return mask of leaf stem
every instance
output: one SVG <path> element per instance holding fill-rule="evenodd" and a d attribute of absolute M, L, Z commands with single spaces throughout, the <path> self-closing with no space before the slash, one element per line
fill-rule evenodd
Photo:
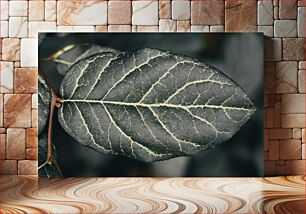
<path fill-rule="evenodd" d="M 51 97 L 50 112 L 49 116 L 48 133 L 48 143 L 47 160 L 45 161 L 52 163 L 53 159 L 52 154 L 52 141 L 53 121 L 54 109 L 56 105 L 56 101 L 57 97 L 53 91 L 52 89 L 51 92 Z"/>
<path fill-rule="evenodd" d="M 58 51 L 51 55 L 51 56 L 44 58 L 39 59 L 39 61 L 52 61 L 61 63 L 65 64 L 68 63 L 69 65 L 69 62 L 61 61 L 62 60 L 56 61 L 58 60 L 58 56 L 59 57 L 63 54 L 76 46 L 77 45 L 71 44 L 73 45 L 69 45 Z"/>
<path fill-rule="evenodd" d="M 54 164 L 60 175 L 63 177 L 63 175 L 59 166 L 57 162 L 53 157 L 53 149 L 52 145 L 53 143 L 52 139 L 53 135 L 53 119 L 54 111 L 55 107 L 59 107 L 59 106 L 63 101 L 57 96 L 55 91 L 52 85 L 49 80 L 40 68 L 39 71 L 40 73 L 46 81 L 50 88 L 51 94 L 51 99 L 50 110 L 48 128 L 48 133 L 47 152 L 47 156 L 46 161 L 43 165 L 47 164 L 52 165 Z"/>

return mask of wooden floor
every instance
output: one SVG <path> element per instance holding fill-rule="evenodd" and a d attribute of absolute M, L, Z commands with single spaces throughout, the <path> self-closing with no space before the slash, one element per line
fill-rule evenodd
<path fill-rule="evenodd" d="M 38 179 L 34 177 L 26 176 L 6 176 L 0 178 L 1 194 L 1 213 L 19 213 L 23 212 L 32 213 L 42 213 L 46 212 L 55 213 L 158 213 L 171 213 L 175 212 L 188 213 L 278 213 L 284 214 L 287 213 L 300 214 L 305 213 L 305 177 L 301 176 L 266 178 L 90 178 Z"/>

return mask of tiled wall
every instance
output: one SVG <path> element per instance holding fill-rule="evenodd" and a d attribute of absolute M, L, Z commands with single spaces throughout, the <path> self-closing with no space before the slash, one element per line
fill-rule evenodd
<path fill-rule="evenodd" d="M 0 56 L 1 60 L 0 93 L 0 174 L 37 174 L 37 35 L 37 31 L 58 32 L 76 31 L 81 32 L 168 32 L 233 32 L 262 32 L 273 39 L 266 39 L 265 46 L 265 142 L 265 175 L 305 174 L 306 153 L 305 104 L 305 71 L 306 67 L 304 54 L 305 48 L 304 40 L 305 34 L 305 1 L 289 0 L 223 0 L 164 0 L 160 1 L 148 0 L 111 0 L 107 1 L 99 0 L 79 0 L 75 1 L 67 0 L 48 0 L 44 1 L 36 0 L 1 0 Z"/>

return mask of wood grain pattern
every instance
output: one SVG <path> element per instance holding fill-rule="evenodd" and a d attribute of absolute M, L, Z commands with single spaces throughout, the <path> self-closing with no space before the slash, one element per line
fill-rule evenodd
<path fill-rule="evenodd" d="M 295 213 L 293 214 L 305 213 L 305 176 L 300 176 L 265 178 L 93 178 L 39 179 L 29 176 L 7 176 L 0 178 L 1 192 L 1 213 L 19 213 L 23 212 L 30 213 L 98 213 L 172 213 L 176 212 L 187 213 L 281 213 Z"/>

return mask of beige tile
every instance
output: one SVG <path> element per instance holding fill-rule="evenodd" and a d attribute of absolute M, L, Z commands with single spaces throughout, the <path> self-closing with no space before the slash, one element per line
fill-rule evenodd
<path fill-rule="evenodd" d="M 305 94 L 284 94 L 282 98 L 282 113 L 306 113 L 305 104 Z"/>
<path fill-rule="evenodd" d="M 212 0 L 210 1 L 192 1 L 191 4 L 191 24 L 194 25 L 213 25 L 224 24 L 224 2 L 217 0 Z"/>
<path fill-rule="evenodd" d="M 32 109 L 38 109 L 38 94 L 32 94 Z"/>
<path fill-rule="evenodd" d="M 268 107 L 274 108 L 274 107 L 276 103 L 276 98 L 275 94 L 271 93 L 273 94 L 267 94 L 268 98 Z"/>
<path fill-rule="evenodd" d="M 275 175 L 276 171 L 276 161 L 265 161 L 264 164 L 264 175 L 267 176 L 271 176 Z"/>
<path fill-rule="evenodd" d="M 3 160 L 5 159 L 6 153 L 6 134 L 0 134 L 0 159 Z"/>
<path fill-rule="evenodd" d="M 37 67 L 38 65 L 38 40 L 33 38 L 28 38 L 26 39 L 21 39 L 21 67 Z"/>
<path fill-rule="evenodd" d="M 74 25 L 86 25 L 84 26 L 93 25 L 107 25 L 107 1 L 94 0 L 80 1 L 76 0 L 66 1 L 61 0 L 57 2 L 57 24 L 65 26 Z"/>
<path fill-rule="evenodd" d="M 7 127 L 13 127 L 24 128 L 31 127 L 31 94 L 5 94 L 4 97 L 4 126 Z"/>
<path fill-rule="evenodd" d="M 38 171 L 38 162 L 35 160 L 20 160 L 22 161 L 18 161 L 18 175 L 37 175 Z"/>
<path fill-rule="evenodd" d="M 29 148 L 37 148 L 38 146 L 38 129 L 36 128 L 30 128 L 26 129 L 26 147 Z"/>
<path fill-rule="evenodd" d="M 214 26 L 210 26 L 210 32 L 224 32 L 224 26 L 222 25 L 212 25 Z"/>
<path fill-rule="evenodd" d="M 175 32 L 177 29 L 177 25 L 175 20 L 169 19 L 160 19 L 159 22 L 159 32 Z"/>
<path fill-rule="evenodd" d="M 294 128 L 293 131 L 293 138 L 296 139 L 301 139 L 302 137 L 302 129 L 300 128 Z"/>
<path fill-rule="evenodd" d="M 265 36 L 269 37 L 273 37 L 273 34 L 274 30 L 273 26 L 258 26 L 257 30 L 258 32 L 262 32 Z"/>
<path fill-rule="evenodd" d="M 302 131 L 302 143 L 306 143 L 306 128 L 303 128 Z"/>
<path fill-rule="evenodd" d="M 302 144 L 302 159 L 305 160 L 306 158 L 306 144 Z"/>
<path fill-rule="evenodd" d="M 9 1 L 9 16 L 28 16 L 28 1 Z"/>
<path fill-rule="evenodd" d="M 280 155 L 279 146 L 279 140 L 270 140 L 269 143 L 269 160 L 279 160 L 279 153 Z"/>
<path fill-rule="evenodd" d="M 306 114 L 283 114 L 282 119 L 282 127 L 287 128 L 304 128 L 305 126 L 305 118 Z"/>
<path fill-rule="evenodd" d="M 304 51 L 306 46 L 305 45 L 304 38 L 283 38 L 283 60 L 298 60 L 296 61 L 304 60 Z"/>
<path fill-rule="evenodd" d="M 275 173 L 277 173 L 274 175 L 282 176 L 286 174 L 286 170 L 285 165 L 276 165 L 275 171 L 276 169 Z"/>
<path fill-rule="evenodd" d="M 14 37 L 23 38 L 27 37 L 28 33 L 28 29 L 27 24 L 28 26 L 28 21 L 27 17 L 10 17 L 9 20 L 9 37 Z"/>
<path fill-rule="evenodd" d="M 3 102 L 4 102 L 3 98 L 3 94 L 0 94 L 0 127 L 3 127 L 3 115 L 4 107 Z"/>
<path fill-rule="evenodd" d="M 175 0 L 173 1 L 172 2 L 172 19 L 177 20 L 189 20 L 190 18 L 190 2 L 188 1 L 181 1 Z"/>
<path fill-rule="evenodd" d="M 17 93 L 37 93 L 38 87 L 38 69 L 36 68 L 17 68 L 15 69 L 14 78 L 15 85 L 14 83 L 14 92 Z"/>
<path fill-rule="evenodd" d="M 205 25 L 207 26 L 197 26 L 193 25 L 192 27 L 191 25 L 191 32 L 209 32 L 209 26 Z"/>
<path fill-rule="evenodd" d="M 267 128 L 273 128 L 274 126 L 274 109 L 272 108 L 267 108 L 266 112 L 268 113 L 266 114 L 267 120 L 267 125 L 266 123 Z"/>
<path fill-rule="evenodd" d="M 131 2 L 129 1 L 109 1 L 108 4 L 108 24 L 120 24 L 122 25 L 127 24 L 131 24 Z"/>
<path fill-rule="evenodd" d="M 274 20 L 278 20 L 279 18 L 279 7 L 274 7 L 273 12 L 273 16 Z"/>
<path fill-rule="evenodd" d="M 6 38 L 2 40 L 2 59 L 8 61 L 16 61 L 20 60 L 20 39 L 14 38 Z"/>
<path fill-rule="evenodd" d="M 297 26 L 298 30 L 298 37 L 305 37 L 306 33 L 305 35 L 305 8 L 306 10 L 305 6 L 303 7 L 299 7 L 298 10 Z"/>
<path fill-rule="evenodd" d="M 292 137 L 292 129 L 276 128 L 272 129 L 269 129 L 269 139 L 291 139 Z"/>
<path fill-rule="evenodd" d="M 256 4 L 258 4 L 257 15 L 257 21 L 258 25 L 273 25 L 273 1 L 271 0 L 261 0 Z"/>
<path fill-rule="evenodd" d="M 170 19 L 171 17 L 171 1 L 167 0 L 169 1 L 159 1 L 159 18 L 162 19 Z"/>
<path fill-rule="evenodd" d="M 45 20 L 48 21 L 56 21 L 56 7 L 57 1 L 49 0 L 47 1 L 45 1 Z"/>
<path fill-rule="evenodd" d="M 38 158 L 38 149 L 36 148 L 30 148 L 26 149 L 26 159 L 29 160 L 37 160 Z"/>
<path fill-rule="evenodd" d="M 29 24 L 29 37 L 36 38 L 38 38 L 38 33 L 41 32 L 56 32 L 57 26 L 56 27 L 56 22 L 37 21 L 30 21 Z"/>
<path fill-rule="evenodd" d="M 132 28 L 132 32 L 137 32 L 137 28 L 136 27 L 138 26 L 133 25 Z"/>
<path fill-rule="evenodd" d="M 20 61 L 15 61 L 14 64 L 15 69 L 16 68 L 20 68 Z"/>
<path fill-rule="evenodd" d="M 287 61 L 289 62 L 277 62 L 276 65 L 276 93 L 296 93 L 297 91 L 297 72 L 298 74 L 297 67 L 297 62 L 291 61 Z"/>
<path fill-rule="evenodd" d="M 306 162 L 305 160 L 294 160 L 290 161 L 286 161 L 286 175 L 300 175 L 305 174 L 305 170 Z"/>
<path fill-rule="evenodd" d="M 282 19 L 296 19 L 297 17 L 297 0 L 279 0 L 279 18 Z"/>
<path fill-rule="evenodd" d="M 177 32 L 190 32 L 190 22 L 188 21 L 177 21 Z"/>
<path fill-rule="evenodd" d="M 135 25 L 158 25 L 158 1 L 133 1 L 132 4 L 132 24 Z"/>
<path fill-rule="evenodd" d="M 256 32 L 257 30 L 257 1 L 255 0 L 227 0 L 225 5 L 225 30 L 228 32 L 235 32 L 239 31 Z"/>
<path fill-rule="evenodd" d="M 268 145 L 269 147 L 269 140 L 268 131 L 270 130 L 265 128 L 264 131 L 264 150 L 265 152 L 269 150 Z"/>
<path fill-rule="evenodd" d="M 306 85 L 305 80 L 306 76 L 305 78 L 305 72 L 306 70 L 299 70 L 298 73 L 298 89 L 299 93 L 305 93 L 305 83 Z"/>
<path fill-rule="evenodd" d="M 32 126 L 33 128 L 37 128 L 38 126 L 38 109 L 33 109 L 32 112 Z"/>
<path fill-rule="evenodd" d="M 273 62 L 265 62 L 264 69 L 264 93 L 267 94 L 271 93 L 275 93 L 275 80 L 275 63 Z"/>
<path fill-rule="evenodd" d="M 276 163 L 276 165 L 280 165 L 284 166 L 285 165 L 285 161 L 283 160 L 278 160 Z"/>
<path fill-rule="evenodd" d="M 8 20 L 9 16 L 9 2 L 5 0 L 1 1 L 0 2 L 0 18 L 1 22 L 3 20 Z"/>
<path fill-rule="evenodd" d="M 100 26 L 96 26 L 95 29 L 96 32 L 107 32 L 107 30 L 108 26 L 106 25 L 102 26 L 104 25 Z"/>
<path fill-rule="evenodd" d="M 305 7 L 306 5 L 305 1 L 303 0 L 298 0 L 297 4 L 298 4 L 299 7 Z"/>
<path fill-rule="evenodd" d="M 95 32 L 95 30 L 94 26 L 57 26 L 57 32 Z"/>
<path fill-rule="evenodd" d="M 281 104 L 282 106 L 281 101 L 277 101 L 275 104 L 274 111 L 274 126 L 275 128 L 279 128 L 283 125 L 281 125 L 282 123 L 282 119 L 281 106 Z"/>
<path fill-rule="evenodd" d="M 158 32 L 159 28 L 158 30 L 158 26 L 136 26 L 136 31 L 139 32 Z"/>
<path fill-rule="evenodd" d="M 26 149 L 25 142 L 26 135 L 25 133 L 25 129 L 19 128 L 8 128 L 7 131 L 6 151 L 6 158 L 9 159 L 14 159 L 18 160 L 25 159 L 25 147 Z"/>
<path fill-rule="evenodd" d="M 131 32 L 131 25 L 108 25 L 108 32 Z"/>
<path fill-rule="evenodd" d="M 1 69 L 0 76 L 0 93 L 12 93 L 13 91 L 13 79 L 14 73 L 13 75 L 14 67 L 14 63 L 12 62 L 7 62 L 1 61 L 0 64 L 0 71 Z"/>
<path fill-rule="evenodd" d="M 280 140 L 280 159 L 285 160 L 297 160 L 301 159 L 301 140 L 291 139 L 289 140 Z"/>
<path fill-rule="evenodd" d="M 8 28 L 9 30 L 8 23 L 10 22 L 6 21 L 0 21 L 0 37 L 3 38 L 7 37 L 9 36 L 9 32 Z"/>
<path fill-rule="evenodd" d="M 0 166 L 1 170 L 0 171 L 0 175 L 17 175 L 17 161 L 15 160 L 0 160 Z"/>
<path fill-rule="evenodd" d="M 274 36 L 277 37 L 296 37 L 297 35 L 297 24 L 296 20 L 275 20 L 274 23 Z"/>
<path fill-rule="evenodd" d="M 299 69 L 303 69 L 301 70 L 306 69 L 306 61 L 300 61 L 299 64 Z"/>
<path fill-rule="evenodd" d="M 45 10 L 45 3 L 44 1 L 36 0 L 34 1 L 29 1 L 29 20 L 32 21 L 40 21 L 44 20 L 45 16 L 44 12 Z"/>

